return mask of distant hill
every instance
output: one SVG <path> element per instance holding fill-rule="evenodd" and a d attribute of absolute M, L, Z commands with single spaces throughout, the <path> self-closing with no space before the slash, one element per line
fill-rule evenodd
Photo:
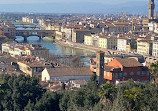
<path fill-rule="evenodd" d="M 125 12 L 133 13 L 138 14 L 147 14 L 148 12 L 148 7 L 147 9 L 148 2 L 141 1 L 137 2 L 138 1 L 134 2 L 127 2 L 122 4 L 116 5 L 112 5 L 97 3 L 88 3 L 90 2 L 83 3 L 77 2 L 79 3 L 55 3 L 37 4 L 0 4 L 0 12 L 32 12 L 53 13 L 104 13 L 104 14 L 108 13 Z M 158 1 L 156 1 L 156 11 L 158 11 Z"/>

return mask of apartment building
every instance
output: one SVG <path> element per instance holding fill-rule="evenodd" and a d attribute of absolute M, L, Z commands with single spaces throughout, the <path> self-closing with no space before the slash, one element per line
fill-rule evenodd
<path fill-rule="evenodd" d="M 91 31 L 87 29 L 74 29 L 73 31 L 72 38 L 72 42 L 80 43 L 84 43 L 84 36 L 91 33 Z"/>
<path fill-rule="evenodd" d="M 100 36 L 99 39 L 99 47 L 104 48 L 106 48 L 107 50 L 108 46 L 108 39 L 109 41 L 108 36 Z"/>
<path fill-rule="evenodd" d="M 119 37 L 117 40 L 117 50 L 120 51 L 125 51 L 129 52 L 131 50 L 129 49 L 130 45 L 129 42 L 127 38 L 123 38 Z"/>
<path fill-rule="evenodd" d="M 84 43 L 85 45 L 98 46 L 98 42 L 99 36 L 94 34 L 87 34 L 89 35 L 85 35 L 84 38 Z"/>
<path fill-rule="evenodd" d="M 157 57 L 158 57 L 158 41 L 153 41 L 152 44 L 152 56 Z"/>
<path fill-rule="evenodd" d="M 147 56 L 152 55 L 152 45 L 151 40 L 138 40 L 137 43 L 137 53 L 142 55 Z"/>
<path fill-rule="evenodd" d="M 44 48 L 39 44 L 30 44 L 32 45 L 24 44 L 18 44 L 14 42 L 6 42 L 8 43 L 3 43 L 2 46 L 2 53 L 7 53 L 11 55 L 13 57 L 17 56 L 18 54 L 18 56 L 27 55 L 31 55 L 38 56 L 43 58 L 47 58 L 49 55 L 49 50 L 45 48 Z"/>

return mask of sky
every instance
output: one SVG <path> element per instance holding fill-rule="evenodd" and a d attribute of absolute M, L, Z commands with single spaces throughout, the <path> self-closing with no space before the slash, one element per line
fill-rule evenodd
<path fill-rule="evenodd" d="M 149 1 L 147 0 L 0 0 L 0 4 L 17 4 L 32 3 L 67 3 L 67 2 L 71 3 L 74 2 L 72 3 L 79 2 L 84 2 L 82 3 L 87 2 L 97 3 L 112 4 L 117 4 L 126 3 L 132 1 Z"/>
<path fill-rule="evenodd" d="M 126 12 L 138 14 L 147 14 L 148 12 L 147 6 L 149 1 L 150 0 L 0 0 L 0 12 L 28 12 L 55 13 L 101 13 L 105 14 L 107 13 Z M 158 0 L 155 0 L 156 6 L 157 6 L 155 10 L 158 11 Z"/>

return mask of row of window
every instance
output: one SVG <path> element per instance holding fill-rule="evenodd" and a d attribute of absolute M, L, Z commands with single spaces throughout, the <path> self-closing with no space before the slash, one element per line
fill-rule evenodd
<path fill-rule="evenodd" d="M 123 77 L 127 77 L 127 73 L 126 72 L 124 73 L 115 73 L 115 78 L 118 78 L 121 77 L 119 78 Z M 142 71 L 142 74 L 141 72 L 137 72 L 137 74 L 135 75 L 139 76 L 145 76 L 145 71 Z M 134 76 L 134 74 L 135 76 L 134 72 L 130 72 L 130 76 Z M 150 72 L 149 74 L 149 71 L 147 71 L 146 76 L 149 76 Z"/>

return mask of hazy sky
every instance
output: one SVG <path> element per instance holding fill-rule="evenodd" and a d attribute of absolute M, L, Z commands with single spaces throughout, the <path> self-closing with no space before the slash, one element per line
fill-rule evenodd
<path fill-rule="evenodd" d="M 147 14 L 148 12 L 148 4 L 149 0 L 0 0 L 0 12 L 33 12 L 52 13 L 111 13 L 122 12 L 126 12 L 138 14 Z M 155 11 L 158 11 L 158 0 L 155 0 L 155 2 L 156 6 Z"/>
<path fill-rule="evenodd" d="M 70 2 L 68 3 L 73 2 L 84 2 L 82 3 L 87 2 L 94 2 L 98 3 L 113 4 L 124 3 L 134 1 L 150 1 L 148 0 L 0 0 L 0 4 L 17 4 L 21 3 L 19 4 L 28 3 L 54 3 L 52 2 L 61 3 L 65 3 Z"/>

